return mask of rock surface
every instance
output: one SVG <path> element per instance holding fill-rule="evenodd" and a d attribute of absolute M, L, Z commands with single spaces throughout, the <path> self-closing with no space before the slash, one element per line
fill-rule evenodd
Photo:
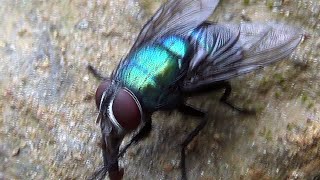
<path fill-rule="evenodd" d="M 94 123 L 97 114 L 93 97 L 99 83 L 86 68 L 89 63 L 108 76 L 127 52 L 144 23 L 163 1 L 144 0 L 50 1 L 33 0 L 29 1 L 2 0 L 0 8 L 0 105 L 1 109 L 0 124 L 0 179 L 85 179 L 103 163 L 99 146 L 100 128 Z M 188 179 L 311 179 L 320 175 L 320 97 L 320 62 L 320 5 L 318 0 L 303 0 L 291 1 L 269 0 L 264 1 L 250 0 L 225 0 L 212 17 L 213 21 L 238 23 L 242 21 L 262 21 L 277 20 L 304 28 L 310 35 L 309 39 L 302 43 L 289 59 L 260 71 L 232 80 L 233 91 L 230 100 L 239 106 L 257 110 L 257 116 L 242 115 L 217 102 L 222 92 L 211 93 L 189 99 L 190 103 L 208 111 L 210 120 L 206 127 L 188 148 L 187 159 Z M 180 142 L 197 124 L 197 119 L 174 112 L 170 113 L 160 112 L 153 115 L 153 130 L 150 136 L 136 145 L 131 147 L 121 160 L 125 179 L 176 179 L 180 177 Z"/>

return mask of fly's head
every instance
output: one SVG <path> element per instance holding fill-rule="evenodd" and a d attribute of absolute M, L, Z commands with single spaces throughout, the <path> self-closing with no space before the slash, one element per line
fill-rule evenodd
<path fill-rule="evenodd" d="M 122 141 L 125 135 L 129 132 L 134 130 L 138 128 L 142 121 L 143 114 L 141 106 L 138 100 L 134 94 L 128 89 L 122 86 L 115 81 L 111 80 L 106 80 L 100 84 L 100 85 L 97 89 L 95 97 L 97 107 L 99 111 L 97 122 L 100 122 L 102 135 L 102 145 L 104 161 L 104 166 L 108 169 L 109 173 L 118 171 L 118 158 L 119 148 Z"/>

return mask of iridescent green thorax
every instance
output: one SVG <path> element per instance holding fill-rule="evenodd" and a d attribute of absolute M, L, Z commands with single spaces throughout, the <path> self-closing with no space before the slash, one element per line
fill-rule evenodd
<path fill-rule="evenodd" d="M 172 92 L 170 87 L 181 73 L 186 64 L 182 62 L 188 50 L 188 43 L 183 39 L 177 36 L 170 36 L 159 40 L 153 44 L 148 44 L 142 47 L 128 56 L 125 63 L 117 69 L 116 74 L 117 80 L 121 81 L 125 87 L 129 88 L 140 100 L 142 105 L 149 109 L 155 109 L 160 105 L 169 105 L 175 101 L 178 97 L 178 94 Z"/>
<path fill-rule="evenodd" d="M 183 58 L 186 54 L 188 50 L 188 46 L 189 47 L 185 40 L 178 36 L 168 36 L 170 37 L 161 38 L 163 39 L 159 40 L 159 44 L 163 45 L 166 48 L 171 52 L 176 55 L 180 57 L 178 58 Z"/>

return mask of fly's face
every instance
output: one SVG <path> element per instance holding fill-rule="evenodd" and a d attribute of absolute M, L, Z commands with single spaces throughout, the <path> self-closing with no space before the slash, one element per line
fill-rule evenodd
<path fill-rule="evenodd" d="M 99 113 L 97 121 L 100 121 L 101 128 L 102 134 L 102 145 L 104 160 L 104 165 L 108 170 L 110 172 L 114 171 L 118 171 L 118 154 L 120 145 L 125 134 L 133 130 L 137 129 L 140 124 L 142 120 L 143 115 L 141 105 L 136 97 L 128 88 L 122 87 L 114 81 L 106 80 L 100 84 L 96 92 L 96 103 Z"/>

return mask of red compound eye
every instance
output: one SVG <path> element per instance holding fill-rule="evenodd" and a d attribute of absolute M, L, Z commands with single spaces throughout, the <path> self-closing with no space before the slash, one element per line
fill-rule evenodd
<path fill-rule="evenodd" d="M 135 97 L 129 90 L 125 89 L 121 89 L 117 95 L 116 96 L 113 103 L 112 110 L 115 117 L 118 122 L 124 129 L 128 130 L 132 130 L 136 129 L 139 125 L 141 121 L 141 118 L 140 105 L 138 101 Z"/>
<path fill-rule="evenodd" d="M 128 131 L 136 129 L 139 125 L 141 121 L 141 116 L 142 116 L 139 102 L 138 101 L 133 94 L 129 90 L 122 88 L 117 93 L 113 102 L 112 108 L 113 114 L 116 120 L 124 129 Z M 111 84 L 111 83 L 110 79 L 106 81 L 102 82 L 97 89 L 95 97 L 96 103 L 97 108 L 99 109 L 103 93 L 109 88 Z"/>

